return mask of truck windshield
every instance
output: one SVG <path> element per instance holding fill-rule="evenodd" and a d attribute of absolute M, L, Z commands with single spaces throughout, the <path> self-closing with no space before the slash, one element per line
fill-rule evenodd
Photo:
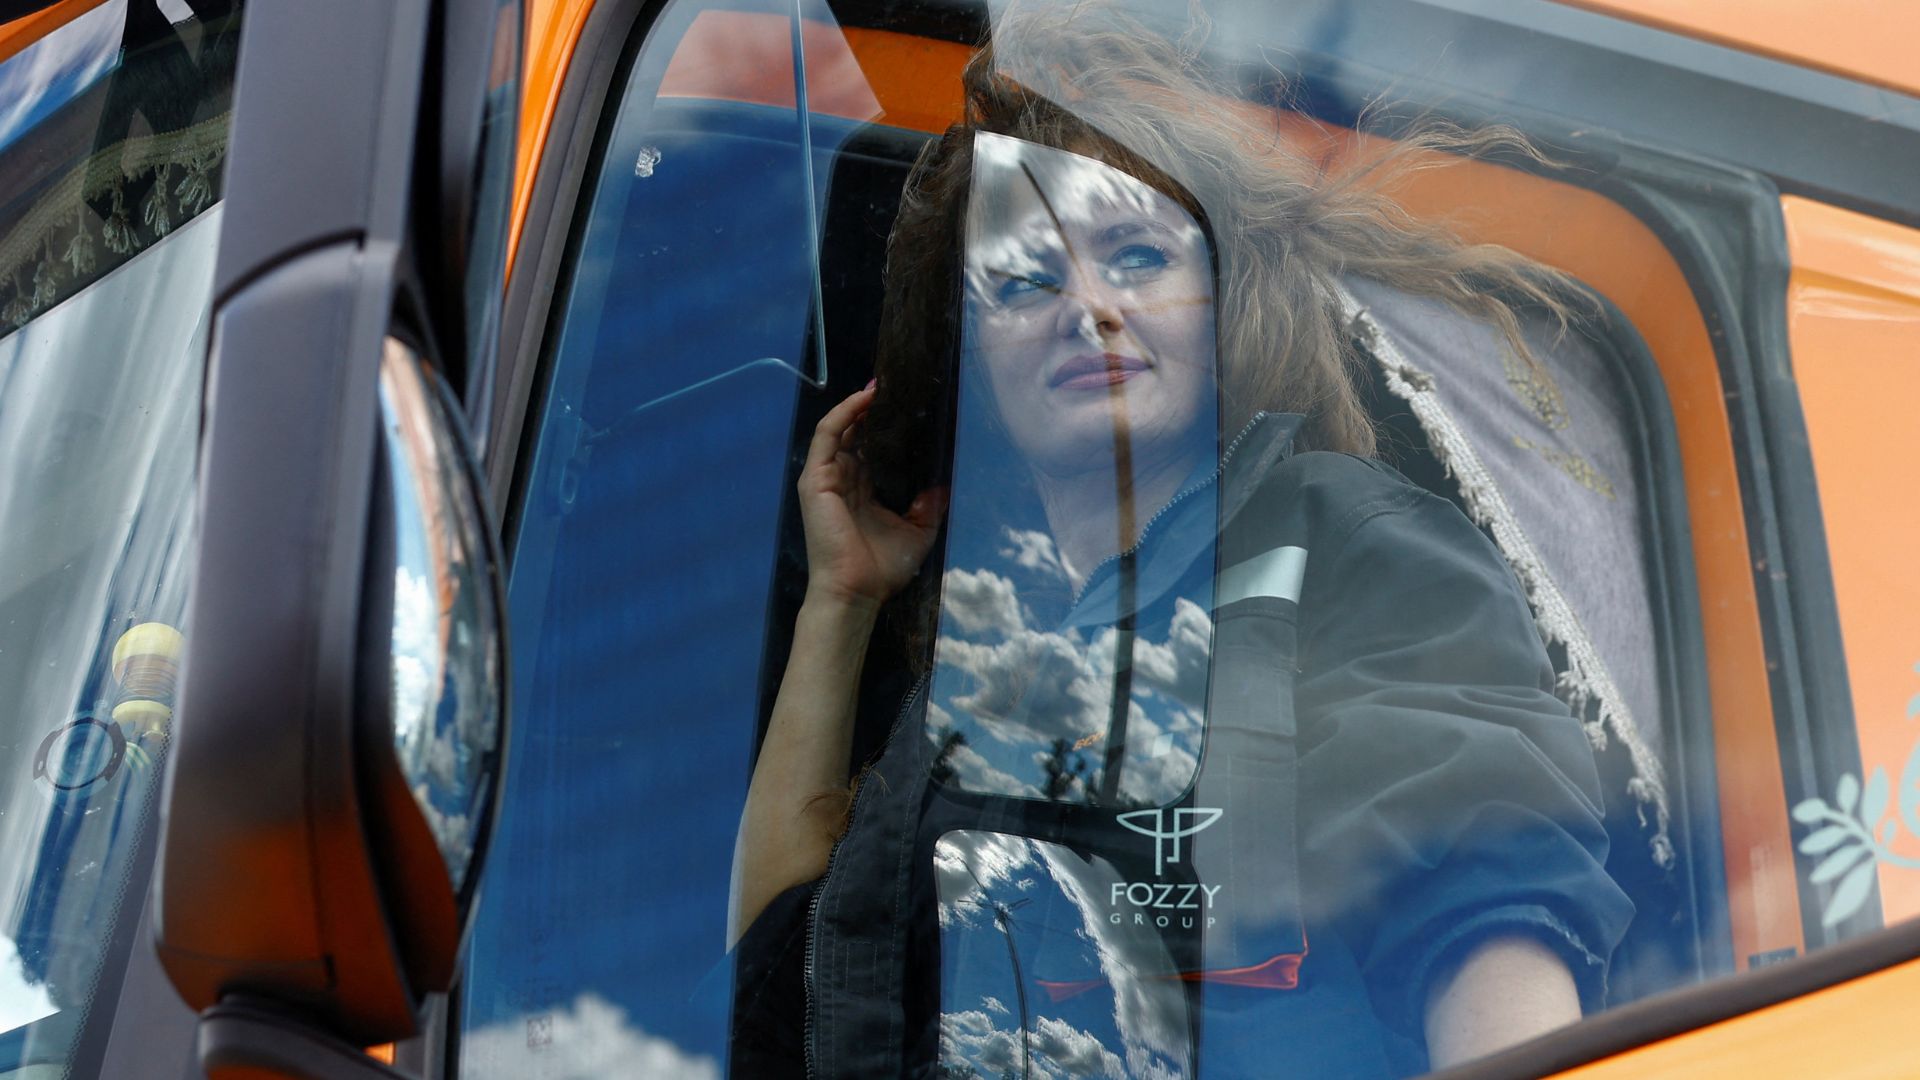
<path fill-rule="evenodd" d="M 87 1075 L 100 1051 L 138 923 L 152 849 L 151 818 L 166 751 L 189 557 L 196 438 L 238 27 L 236 5 L 218 0 L 74 0 L 0 28 L 0 514 L 8 523 L 0 532 L 0 1076 Z"/>

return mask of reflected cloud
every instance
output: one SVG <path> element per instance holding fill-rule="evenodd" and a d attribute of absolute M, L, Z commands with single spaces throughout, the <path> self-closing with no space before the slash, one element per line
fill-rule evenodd
<path fill-rule="evenodd" d="M 1107 890 L 1121 876 L 1103 859 L 1082 857 L 1059 845 L 1033 842 L 1057 886 L 1081 914 L 1083 934 L 1093 941 L 1103 977 L 1113 992 L 1113 1019 L 1126 1053 L 1127 1075 L 1138 1077 L 1181 1077 L 1188 1043 L 1185 996 L 1180 983 L 1166 977 L 1177 970 L 1161 938 L 1154 932 L 1139 933 L 1125 923 L 1115 925 L 1109 917 Z"/>
<path fill-rule="evenodd" d="M 1069 1077 L 1084 1077 L 1099 1076 L 1118 1079 L 1127 1076 L 1119 1056 L 1110 1051 L 1092 1034 L 1072 1027 L 1063 1021 L 1049 1017 L 1041 1017 L 1029 1038 L 1036 1058 Z"/>
<path fill-rule="evenodd" d="M 1068 1078 L 1099 1077 L 1122 1080 L 1129 1076 L 1120 1057 L 1105 1047 L 1096 1036 L 1055 1018 L 1041 1017 L 1033 1031 L 1026 1033 L 1031 1078 Z M 939 1053 L 944 1067 L 970 1067 L 984 1080 L 1019 1074 L 1023 1063 L 1019 1030 L 998 1028 L 986 1011 L 975 1010 L 942 1015 Z"/>
<path fill-rule="evenodd" d="M 946 1075 L 968 1075 L 958 1070 L 971 1067 L 977 1077 L 996 1078 L 1010 1072 L 1017 1076 L 1021 1063 L 1020 1044 L 1016 1033 L 998 1029 L 987 1012 L 972 1010 L 960 1012 L 944 1012 L 941 1017 L 939 1060 Z"/>
<path fill-rule="evenodd" d="M 934 860 L 936 895 L 940 898 L 939 915 L 941 925 L 982 925 L 993 921 L 989 897 L 998 887 L 1012 884 L 1016 890 L 1031 882 L 1029 872 L 1037 868 L 1026 839 L 982 831 L 965 831 L 942 837 L 935 845 Z"/>
<path fill-rule="evenodd" d="M 678 1080 L 720 1080 L 720 1063 L 712 1056 L 687 1052 L 669 1039 L 650 1034 L 629 1022 L 626 1011 L 594 993 L 577 996 L 571 1006 L 530 1014 L 469 1031 L 462 1037 L 462 1055 L 490 1075 L 510 1075 L 532 1080 L 622 1080 L 672 1076 Z"/>
<path fill-rule="evenodd" d="M 951 769 L 954 780 L 965 789 L 1010 793 L 1032 798 L 1042 798 L 1044 793 L 1039 788 L 993 766 L 986 758 L 963 741 L 955 741 L 943 747 L 943 761 Z"/>
<path fill-rule="evenodd" d="M 1091 158 L 982 131 L 975 136 L 975 188 L 1003 196 L 975 199 L 968 223 L 966 278 L 972 301 L 991 307 L 999 303 L 997 284 L 1011 278 L 1045 280 L 1070 258 L 1067 236 L 1078 229 L 1088 231 L 1119 218 L 1156 222 L 1179 249 L 1201 250 L 1206 240 L 1198 225 L 1176 204 L 1144 182 Z"/>
<path fill-rule="evenodd" d="M 1005 526 L 1004 533 L 1008 545 L 1000 550 L 1001 557 L 1010 559 L 1020 568 L 1041 573 L 1062 583 L 1068 582 L 1071 576 L 1050 535 L 1038 530 L 1020 530 Z"/>
<path fill-rule="evenodd" d="M 961 630 L 970 634 L 994 634 L 1009 636 L 1022 630 L 1026 625 L 1012 581 L 990 571 L 973 571 L 954 569 L 945 574 L 942 587 L 942 613 L 951 617 Z"/>
<path fill-rule="evenodd" d="M 1076 631 L 1040 631 L 1025 625 L 1031 616 L 1020 604 L 1012 581 L 991 571 L 955 568 L 944 575 L 943 633 L 936 645 L 936 674 L 928 730 L 939 750 L 943 781 L 971 790 L 1076 801 L 1086 800 L 1088 783 L 1104 766 L 1104 743 L 1114 706 L 1116 631 L 1104 628 L 1089 643 Z M 1199 605 L 1180 597 L 1161 640 L 1144 633 L 1132 638 L 1132 698 L 1127 719 L 1127 748 L 1117 792 L 1134 805 L 1163 802 L 1177 796 L 1195 776 L 1202 737 L 1212 631 L 1210 615 Z M 1009 557 L 1045 552 L 1037 543 L 1008 549 Z"/>
<path fill-rule="evenodd" d="M 440 671 L 439 611 L 431 584 L 422 576 L 411 572 L 405 565 L 396 568 L 394 592 L 393 665 L 393 716 L 397 744 L 413 747 L 427 738 L 434 704 L 438 698 Z"/>
<path fill-rule="evenodd" d="M 1121 876 L 1104 858 L 1084 856 L 1060 845 L 986 831 L 964 830 L 943 835 L 934 848 L 942 934 L 943 997 L 950 1009 L 942 1016 L 941 1063 L 959 1076 L 966 1067 L 989 1079 L 1021 1066 L 1023 1028 L 1033 1076 L 1184 1077 L 1190 1044 L 1185 993 L 1161 935 L 1111 918 L 1107 897 Z M 1016 1013 L 1003 986 L 1015 978 L 1015 958 L 1024 968 L 1025 992 Z M 1089 980 L 1086 990 L 1053 994 L 1045 988 L 1070 983 Z"/>
<path fill-rule="evenodd" d="M 1059 735 L 1077 739 L 1088 731 L 1089 709 L 1099 709 L 1103 718 L 1105 700 L 1094 683 L 1098 681 L 1087 669 L 1088 655 L 1075 634 L 1020 630 L 996 644 L 983 644 L 943 635 L 937 644 L 936 663 L 971 678 L 972 691 L 954 696 L 951 704 L 972 715 L 1001 722 L 984 728 L 988 734 L 1002 741 L 1048 740 Z"/>
<path fill-rule="evenodd" d="M 1211 638 L 1213 630 L 1210 616 L 1197 604 L 1183 597 L 1176 599 L 1167 639 L 1158 643 L 1135 638 L 1133 660 L 1136 673 L 1155 687 L 1184 702 L 1203 702 L 1205 697 L 1210 663 Z M 1110 659 L 1113 649 L 1112 637 L 1109 633 L 1103 646 Z"/>
<path fill-rule="evenodd" d="M 30 978 L 13 940 L 0 935 L 0 1032 L 10 1031 L 58 1012 L 44 985 Z"/>

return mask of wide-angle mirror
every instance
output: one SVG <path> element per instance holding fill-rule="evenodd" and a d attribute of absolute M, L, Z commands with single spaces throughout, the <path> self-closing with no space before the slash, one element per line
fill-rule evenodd
<path fill-rule="evenodd" d="M 504 674 L 500 613 L 484 524 L 458 416 L 415 352 L 389 338 L 381 366 L 382 447 L 388 466 L 393 532 L 390 743 L 407 790 L 427 824 L 454 892 L 463 891 L 481 834 L 499 763 Z"/>

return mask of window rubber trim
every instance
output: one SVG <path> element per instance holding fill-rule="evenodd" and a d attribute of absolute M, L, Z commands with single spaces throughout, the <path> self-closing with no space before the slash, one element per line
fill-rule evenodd
<path fill-rule="evenodd" d="M 1778 191 L 1758 176 L 1743 184 L 1722 174 L 1708 183 L 1689 169 L 1669 173 L 1657 164 L 1629 176 L 1623 169 L 1598 189 L 1651 227 L 1681 265 L 1712 331 L 1732 430 L 1769 677 L 1787 806 L 1832 791 L 1842 774 L 1862 775 L 1862 759 L 1811 447 L 1793 378 L 1787 334 L 1786 282 L 1790 267 Z M 1880 928 L 1878 882 L 1859 913 L 1828 929 L 1817 915 L 1837 883 L 1815 887 L 1796 864 L 1803 930 L 1809 951 Z"/>
<path fill-rule="evenodd" d="M 1589 298 L 1599 315 L 1586 329 L 1607 347 L 1636 452 L 1638 484 L 1645 514 L 1642 538 L 1660 669 L 1657 687 L 1664 717 L 1660 750 L 1671 769 L 1667 777 L 1679 890 L 1687 899 L 1686 911 L 1696 940 L 1694 979 L 1722 978 L 1736 969 L 1731 933 L 1723 912 L 1708 905 L 1703 898 L 1727 894 L 1715 740 L 1710 723 L 1681 723 L 1679 718 L 1711 716 L 1712 703 L 1705 673 L 1706 647 L 1685 484 L 1675 480 L 1682 475 L 1676 422 L 1658 364 L 1632 322 L 1605 297 L 1593 292 Z"/>

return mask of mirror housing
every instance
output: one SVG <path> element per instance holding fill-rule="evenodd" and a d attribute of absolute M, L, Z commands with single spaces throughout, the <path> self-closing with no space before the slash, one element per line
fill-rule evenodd
<path fill-rule="evenodd" d="M 368 1063 L 356 1048 L 413 1036 L 425 996 L 450 986 L 499 781 L 506 671 L 497 552 L 461 416 L 436 372 L 459 369 L 442 351 L 474 314 L 498 310 L 501 270 L 478 269 L 457 304 L 433 287 L 438 220 L 426 203 L 444 178 L 415 144 L 438 128 L 447 65 L 434 46 L 445 20 L 476 7 L 461 0 L 252 0 L 241 41 L 209 357 L 186 647 L 164 790 L 151 919 L 160 963 L 184 1000 L 201 1013 L 200 1058 L 213 1075 L 319 1077 Z M 519 0 L 490 0 L 490 26 L 506 6 L 517 40 Z M 474 233 L 472 249 L 503 242 Z M 474 229 L 505 230 L 504 217 Z"/>
<path fill-rule="evenodd" d="M 416 351 L 389 337 L 379 369 L 380 424 L 365 517 L 366 533 L 351 665 L 351 696 L 302 711 L 294 701 L 276 715 L 220 706 L 258 683 L 226 665 L 222 651 L 196 643 L 191 652 L 166 799 L 159 917 L 161 962 L 189 1004 L 204 1011 L 232 998 L 271 1002 L 362 1045 L 410 1036 L 423 994 L 449 988 L 499 783 L 506 671 L 498 562 L 458 412 Z"/>

